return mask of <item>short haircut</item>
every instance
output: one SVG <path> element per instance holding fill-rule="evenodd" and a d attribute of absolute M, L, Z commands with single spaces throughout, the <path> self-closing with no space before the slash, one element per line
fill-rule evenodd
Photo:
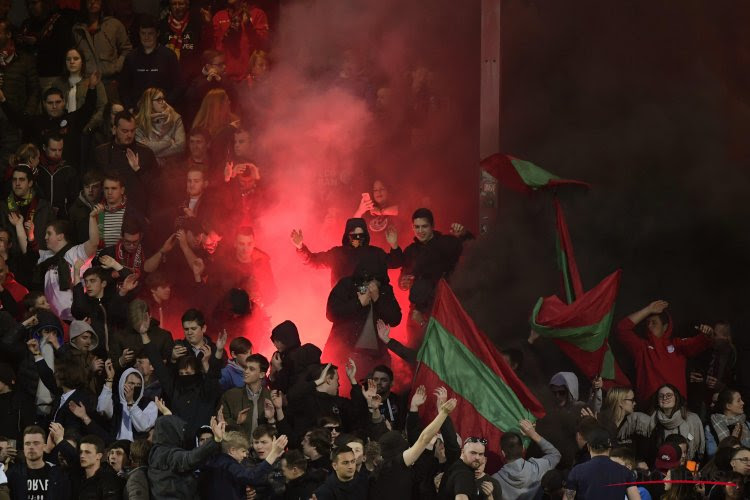
<path fill-rule="evenodd" d="M 148 304 L 144 300 L 140 299 L 133 299 L 128 306 L 128 320 L 131 327 L 137 331 L 137 329 L 142 321 L 144 320 L 145 316 L 149 311 Z"/>
<path fill-rule="evenodd" d="M 244 354 L 250 352 L 252 349 L 252 343 L 247 338 L 243 337 L 237 337 L 232 340 L 229 345 L 229 349 L 230 353 Z"/>
<path fill-rule="evenodd" d="M 434 226 L 434 217 L 432 211 L 426 208 L 418 208 L 412 215 L 412 221 L 418 218 L 423 218 L 427 220 L 430 226 Z"/>
<path fill-rule="evenodd" d="M 265 436 L 270 436 L 273 440 L 277 435 L 277 430 L 275 426 L 267 424 L 260 424 L 254 429 L 252 433 L 252 439 L 257 440 Z"/>
<path fill-rule="evenodd" d="M 303 453 L 299 450 L 293 449 L 285 453 L 283 458 L 286 462 L 286 466 L 289 468 L 296 468 L 302 472 L 306 472 L 307 468 L 308 462 Z"/>
<path fill-rule="evenodd" d="M 262 354 L 256 353 L 249 356 L 246 360 L 246 364 L 253 363 L 257 363 L 261 372 L 266 373 L 269 367 L 269 361 Z"/>
<path fill-rule="evenodd" d="M 321 376 L 327 365 L 321 364 L 317 369 L 313 370 L 313 374 L 312 374 L 314 378 L 311 380 L 315 380 Z M 332 377 L 338 371 L 338 367 L 332 364 L 330 365 L 326 374 L 325 378 Z"/>
<path fill-rule="evenodd" d="M 309 444 L 320 454 L 326 456 L 331 450 L 331 436 L 330 431 L 324 428 L 315 428 L 309 431 L 307 439 Z"/>
<path fill-rule="evenodd" d="M 36 425 L 31 425 L 26 427 L 25 427 L 22 434 L 22 440 L 26 435 L 33 434 L 40 434 L 43 436 L 43 440 L 47 439 L 46 438 L 46 434 L 45 430 L 41 427 Z"/>
<path fill-rule="evenodd" d="M 86 186 L 97 183 L 101 183 L 103 180 L 103 176 L 101 172 L 97 170 L 88 170 L 83 174 L 82 178 L 82 182 L 83 186 Z"/>
<path fill-rule="evenodd" d="M 635 469 L 636 463 L 636 456 L 634 451 L 630 447 L 626 446 L 619 446 L 614 448 L 610 452 L 610 458 L 618 458 L 631 467 Z"/>
<path fill-rule="evenodd" d="M 325 415 L 318 418 L 317 423 L 318 427 L 325 428 L 326 425 L 331 425 L 331 424 L 341 426 L 342 422 L 340 417 L 332 415 Z"/>
<path fill-rule="evenodd" d="M 98 277 L 101 281 L 106 282 L 110 281 L 111 275 L 103 268 L 99 266 L 93 266 L 86 270 L 83 274 L 82 278 L 86 278 L 94 275 Z"/>
<path fill-rule="evenodd" d="M 210 142 L 211 140 L 211 136 L 209 132 L 203 127 L 198 126 L 191 129 L 188 135 L 188 137 L 199 136 L 203 137 L 206 141 L 206 142 Z M 215 52 L 217 51 L 212 51 Z"/>
<path fill-rule="evenodd" d="M 15 166 L 14 165 L 11 176 L 14 173 L 19 172 L 25 174 L 27 178 L 27 180 L 32 181 L 33 181 L 34 177 L 33 176 L 33 172 L 29 166 L 25 164 L 19 164 Z"/>
<path fill-rule="evenodd" d="M 114 124 L 116 128 L 119 124 L 120 120 L 123 120 L 127 122 L 135 121 L 135 117 L 126 109 L 119 112 L 114 115 Z"/>
<path fill-rule="evenodd" d="M 96 435 L 90 434 L 85 436 L 80 440 L 79 447 L 85 444 L 89 444 L 94 446 L 97 453 L 103 453 L 105 448 L 105 444 L 102 438 Z"/>
<path fill-rule="evenodd" d="M 247 226 L 242 226 L 238 228 L 237 232 L 237 236 L 254 236 L 254 229 L 250 226 L 245 225 Z"/>
<path fill-rule="evenodd" d="M 157 270 L 147 275 L 145 282 L 148 289 L 151 290 L 155 289 L 161 286 L 167 286 L 171 284 L 166 275 L 163 271 Z"/>
<path fill-rule="evenodd" d="M 500 445 L 501 449 L 505 455 L 507 461 L 515 460 L 522 457 L 524 449 L 521 436 L 516 432 L 511 431 L 503 434 L 500 441 Z"/>
<path fill-rule="evenodd" d="M 249 449 L 250 445 L 249 441 L 245 433 L 240 431 L 228 431 L 224 433 L 224 437 L 221 443 L 222 452 L 227 453 L 231 448 L 242 449 Z"/>
<path fill-rule="evenodd" d="M 234 137 L 241 134 L 246 134 L 250 136 L 251 136 L 251 134 L 250 130 L 244 127 L 238 127 L 240 128 L 235 128 L 233 132 L 233 137 Z"/>
<path fill-rule="evenodd" d="M 152 445 L 152 443 L 146 439 L 135 439 L 130 446 L 130 459 L 133 464 L 138 466 L 147 465 L 149 455 Z"/>
<path fill-rule="evenodd" d="M 143 234 L 142 228 L 139 222 L 135 218 L 131 217 L 125 217 L 121 227 L 121 231 L 122 235 L 126 234 Z"/>
<path fill-rule="evenodd" d="M 391 382 L 394 381 L 394 374 L 393 372 L 388 366 L 384 365 L 378 365 L 372 369 L 372 373 L 378 372 L 385 373 L 389 378 Z"/>
<path fill-rule="evenodd" d="M 47 227 L 52 227 L 56 234 L 63 234 L 67 242 L 71 233 L 71 226 L 69 221 L 65 220 L 58 219 L 51 222 L 47 224 Z"/>
<path fill-rule="evenodd" d="M 103 177 L 103 181 L 111 181 L 116 182 L 120 184 L 120 186 L 124 186 L 124 183 L 121 176 L 120 177 L 119 173 L 113 170 L 108 170 L 104 172 Z"/>
<path fill-rule="evenodd" d="M 54 131 L 44 135 L 43 139 L 45 147 L 46 146 L 48 146 L 50 141 L 60 142 L 64 142 L 64 136 L 59 133 L 60 132 Z"/>
<path fill-rule="evenodd" d="M 201 58 L 204 65 L 209 64 L 216 58 L 225 54 L 221 51 L 213 49 L 207 49 L 202 52 Z"/>
<path fill-rule="evenodd" d="M 192 356 L 183 356 L 178 359 L 177 364 L 177 371 L 188 368 L 192 368 L 195 373 L 200 373 L 201 368 L 200 363 L 196 357 Z"/>
<path fill-rule="evenodd" d="M 196 322 L 200 327 L 205 326 L 205 318 L 202 312 L 195 308 L 190 308 L 182 315 L 181 319 L 181 323 L 192 322 Z"/>
<path fill-rule="evenodd" d="M 338 457 L 343 454 L 348 453 L 354 453 L 352 449 L 350 447 L 346 446 L 340 446 L 331 452 L 331 461 L 337 463 L 338 461 Z"/>
<path fill-rule="evenodd" d="M 63 99 L 64 99 L 64 95 L 63 91 L 56 87 L 51 87 L 49 88 L 43 92 L 42 97 L 42 102 L 45 102 L 47 98 L 51 95 L 58 95 Z"/>
<path fill-rule="evenodd" d="M 154 16 L 147 14 L 142 14 L 139 16 L 138 25 L 139 29 L 149 29 L 154 28 L 158 33 L 159 29 L 157 20 Z"/>
<path fill-rule="evenodd" d="M 667 443 L 672 444 L 676 446 L 684 445 L 688 446 L 688 442 L 687 438 L 680 434 L 676 433 L 668 435 L 664 440 L 663 443 Z"/>
<path fill-rule="evenodd" d="M 364 449 L 365 444 L 364 440 L 356 436 L 352 435 L 348 435 L 347 437 L 346 435 L 346 441 L 344 441 L 344 444 L 355 443 L 357 443 L 363 446 Z"/>

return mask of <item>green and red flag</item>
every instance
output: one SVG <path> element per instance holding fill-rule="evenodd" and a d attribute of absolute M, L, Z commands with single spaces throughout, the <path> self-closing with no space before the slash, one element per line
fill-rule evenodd
<path fill-rule="evenodd" d="M 472 436 L 488 439 L 490 451 L 499 452 L 499 439 L 504 432 L 518 428 L 519 419 L 536 420 L 544 415 L 544 408 L 529 389 L 521 382 L 495 346 L 479 329 L 462 307 L 446 282 L 441 280 L 437 287 L 433 309 L 418 356 L 418 366 L 413 387 L 425 385 L 430 395 L 438 386 L 445 386 L 459 402 L 453 418 L 458 433 L 463 439 Z M 423 410 L 434 416 L 434 398 L 429 398 Z"/>
<path fill-rule="evenodd" d="M 513 190 L 528 194 L 536 190 L 553 188 L 559 186 L 577 186 L 589 188 L 589 184 L 581 181 L 561 178 L 528 161 L 519 159 L 505 154 L 496 153 L 486 158 L 480 162 L 480 166 L 489 174 L 493 176 L 501 184 Z"/>

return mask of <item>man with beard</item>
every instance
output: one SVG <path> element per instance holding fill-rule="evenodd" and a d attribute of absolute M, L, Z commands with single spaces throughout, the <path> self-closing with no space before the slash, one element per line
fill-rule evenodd
<path fill-rule="evenodd" d="M 71 240 L 77 244 L 84 242 L 88 237 L 88 218 L 91 211 L 95 205 L 102 202 L 102 187 L 103 177 L 101 173 L 95 170 L 88 170 L 82 177 L 83 188 L 68 209 L 69 218 L 72 228 Z"/>
<path fill-rule="evenodd" d="M 21 248 L 15 226 L 9 223 L 9 214 L 16 214 L 22 218 L 27 240 L 32 247 L 38 245 L 42 248 L 46 248 L 45 241 L 45 233 L 48 223 L 54 219 L 52 208 L 48 202 L 40 198 L 36 192 L 31 168 L 21 163 L 13 169 L 12 178 L 12 192 L 0 207 L 0 224 L 11 233 L 13 238 L 11 250 L 18 255 L 26 245 Z"/>
<path fill-rule="evenodd" d="M 441 480 L 437 496 L 437 500 L 466 500 L 477 498 L 478 490 L 475 480 L 475 472 L 480 468 L 485 452 L 487 442 L 485 439 L 476 437 L 469 437 L 465 442 L 459 459 L 447 468 Z"/>
<path fill-rule="evenodd" d="M 302 257 L 305 263 L 316 268 L 331 268 L 331 287 L 347 276 L 351 276 L 361 260 L 366 257 L 377 262 L 377 274 L 387 278 L 387 268 L 393 268 L 398 267 L 397 262 L 393 260 L 393 256 L 400 254 L 395 229 L 387 231 L 386 237 L 393 250 L 388 254 L 378 247 L 370 246 L 370 238 L 366 222 L 361 218 L 351 218 L 347 220 L 341 246 L 334 247 L 324 252 L 311 252 L 303 242 L 303 235 L 301 229 L 292 231 L 291 236 L 292 242 L 297 249 L 297 254 Z"/>
<path fill-rule="evenodd" d="M 52 133 L 46 137 L 42 150 L 39 168 L 37 174 L 37 186 L 40 192 L 40 196 L 50 202 L 53 212 L 57 218 L 68 218 L 67 206 L 78 196 L 79 177 L 75 168 L 64 161 L 64 138 L 59 133 Z"/>
<path fill-rule="evenodd" d="M 23 450 L 23 456 L 17 458 L 7 471 L 8 483 L 12 498 L 37 499 L 55 499 L 66 500 L 71 498 L 71 486 L 66 471 L 62 468 L 54 465 L 44 460 L 44 451 L 47 440 L 44 430 L 38 426 L 29 426 L 24 429 L 22 438 Z"/>

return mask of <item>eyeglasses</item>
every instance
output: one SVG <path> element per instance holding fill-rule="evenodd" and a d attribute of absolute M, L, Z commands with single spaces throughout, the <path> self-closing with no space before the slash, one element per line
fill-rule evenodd
<path fill-rule="evenodd" d="M 659 394 L 658 397 L 661 400 L 669 400 L 673 398 L 674 398 L 674 394 L 670 393 L 666 394 Z"/>
<path fill-rule="evenodd" d="M 487 439 L 480 437 L 468 437 L 465 442 L 466 443 L 479 443 L 485 446 L 487 446 L 488 442 Z"/>
<path fill-rule="evenodd" d="M 742 462 L 743 464 L 747 464 L 750 463 L 750 457 L 743 457 L 739 458 L 735 458 L 731 460 L 736 460 Z"/>
<path fill-rule="evenodd" d="M 161 103 L 165 102 L 165 98 L 162 96 L 155 98 L 152 99 L 153 102 L 157 102 Z"/>
<path fill-rule="evenodd" d="M 362 240 L 365 238 L 365 234 L 363 233 L 349 233 L 348 235 L 351 240 Z"/>

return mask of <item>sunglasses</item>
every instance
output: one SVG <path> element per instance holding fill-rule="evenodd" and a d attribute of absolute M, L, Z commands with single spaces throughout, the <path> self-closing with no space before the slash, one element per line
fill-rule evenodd
<path fill-rule="evenodd" d="M 466 443 L 479 443 L 485 446 L 487 446 L 488 442 L 487 439 L 479 437 L 468 437 L 465 442 Z"/>
<path fill-rule="evenodd" d="M 349 233 L 348 235 L 350 240 L 362 240 L 365 238 L 365 234 L 363 233 Z"/>
<path fill-rule="evenodd" d="M 334 431 L 338 432 L 340 430 L 340 426 L 336 425 L 332 425 L 334 426 L 325 426 L 325 428 L 333 432 Z"/>

